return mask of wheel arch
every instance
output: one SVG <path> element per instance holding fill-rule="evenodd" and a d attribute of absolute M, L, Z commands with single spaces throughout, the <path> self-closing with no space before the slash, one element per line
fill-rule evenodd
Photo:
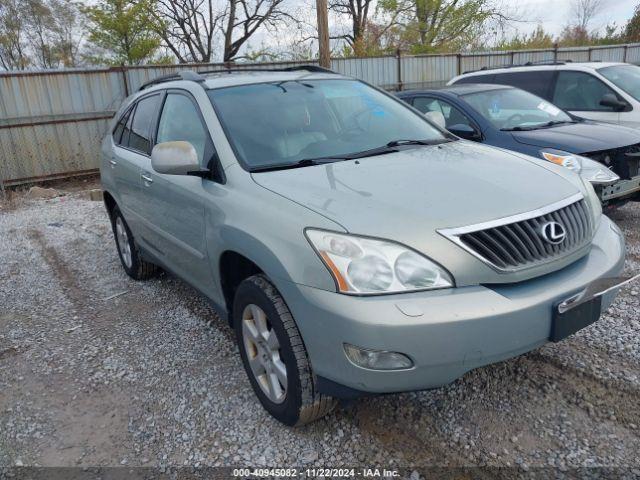
<path fill-rule="evenodd" d="M 291 232 L 283 231 L 269 232 L 262 238 L 235 227 L 228 226 L 217 232 L 215 238 L 209 238 L 209 244 L 218 246 L 217 251 L 209 251 L 210 258 L 216 262 L 212 264 L 212 271 L 219 276 L 219 296 L 221 307 L 225 307 L 231 320 L 232 316 L 233 293 L 241 281 L 254 274 L 261 273 L 268 277 L 277 289 L 281 292 L 286 289 L 284 284 L 289 283 L 303 284 L 335 292 L 335 283 L 315 252 L 306 242 L 293 242 L 291 236 Z"/>
<path fill-rule="evenodd" d="M 228 320 L 231 325 L 233 322 L 233 303 L 236 290 L 242 281 L 251 276 L 262 273 L 266 275 L 263 269 L 255 262 L 247 256 L 234 250 L 229 249 L 221 253 L 219 260 L 218 269 L 224 305 L 228 313 Z"/>
<path fill-rule="evenodd" d="M 109 191 L 105 190 L 103 192 L 103 200 L 110 219 L 112 219 L 113 212 L 115 208 L 118 204 L 115 198 Z"/>

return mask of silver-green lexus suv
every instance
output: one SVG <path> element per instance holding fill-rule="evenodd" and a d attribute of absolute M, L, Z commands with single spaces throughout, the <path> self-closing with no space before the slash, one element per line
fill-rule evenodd
<path fill-rule="evenodd" d="M 151 81 L 124 103 L 102 145 L 101 174 L 105 200 L 123 269 L 136 280 L 148 278 L 163 268 L 196 287 L 235 330 L 242 360 L 255 393 L 266 410 L 286 425 L 299 425 L 321 417 L 333 408 L 338 400 L 368 394 L 429 389 L 447 384 L 471 369 L 529 351 L 549 341 L 558 341 L 597 320 L 625 279 L 619 277 L 624 263 L 624 241 L 620 230 L 601 213 L 600 203 L 590 184 L 571 171 L 548 162 L 461 140 L 426 120 L 417 110 L 365 83 L 314 66 L 276 71 L 185 72 Z"/>

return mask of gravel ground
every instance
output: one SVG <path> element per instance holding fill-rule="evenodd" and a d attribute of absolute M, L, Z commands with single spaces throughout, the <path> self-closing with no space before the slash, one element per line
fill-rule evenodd
<path fill-rule="evenodd" d="M 323 420 L 295 430 L 278 424 L 261 408 L 247 381 L 230 328 L 216 317 L 204 299 L 183 282 L 167 275 L 140 284 L 129 279 L 120 267 L 104 207 L 74 192 L 51 200 L 19 200 L 0 206 L 0 466 L 20 465 L 41 466 L 221 466 L 469 466 L 570 467 L 600 466 L 633 468 L 640 477 L 640 314 L 638 286 L 626 288 L 599 322 L 559 344 L 549 345 L 518 358 L 472 371 L 451 385 L 433 391 L 368 398 L 340 408 Z M 640 204 L 632 204 L 612 214 L 628 238 L 628 272 L 640 270 Z"/>

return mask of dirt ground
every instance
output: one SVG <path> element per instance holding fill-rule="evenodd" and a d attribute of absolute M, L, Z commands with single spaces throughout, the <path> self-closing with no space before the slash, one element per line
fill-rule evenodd
<path fill-rule="evenodd" d="M 17 193 L 0 206 L 0 466 L 220 466 L 369 466 L 373 467 L 440 466 L 517 466 L 524 470 L 542 467 L 616 467 L 640 475 L 640 286 L 627 286 L 601 321 L 558 344 L 548 345 L 518 358 L 472 371 L 451 385 L 432 391 L 366 398 L 336 410 L 333 414 L 311 425 L 296 429 L 284 427 L 264 412 L 250 388 L 230 328 L 215 316 L 205 300 L 186 284 L 166 274 L 147 282 L 133 282 L 121 269 L 103 204 L 86 199 L 81 190 L 96 187 L 95 180 L 56 185 L 64 195 L 48 200 L 31 200 Z M 640 271 L 640 204 L 635 202 L 611 214 L 628 238 L 627 273 Z"/>

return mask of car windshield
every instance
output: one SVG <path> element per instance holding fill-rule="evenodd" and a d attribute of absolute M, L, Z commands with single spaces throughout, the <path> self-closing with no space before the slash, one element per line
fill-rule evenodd
<path fill-rule="evenodd" d="M 618 65 L 598 69 L 599 73 L 618 87 L 636 99 L 636 100 L 640 100 L 640 67 L 633 65 Z"/>
<path fill-rule="evenodd" d="M 327 159 L 378 149 L 396 141 L 418 140 L 427 144 L 447 141 L 445 136 L 422 117 L 400 102 L 361 82 L 353 80 L 309 80 L 301 79 L 246 85 L 209 90 L 209 95 L 231 143 L 247 169 L 254 170 L 290 165 L 312 165 L 314 159 Z"/>
<path fill-rule="evenodd" d="M 462 96 L 473 108 L 499 129 L 506 130 L 522 130 L 535 129 L 562 123 L 572 123 L 572 118 L 563 111 L 552 104 L 526 91 L 514 88 L 487 90 Z"/>

